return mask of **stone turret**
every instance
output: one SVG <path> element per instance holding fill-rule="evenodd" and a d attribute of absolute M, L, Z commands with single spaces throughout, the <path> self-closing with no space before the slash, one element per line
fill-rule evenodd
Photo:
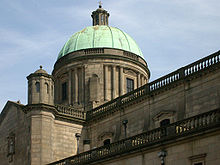
<path fill-rule="evenodd" d="M 39 69 L 33 73 L 32 73 L 27 77 L 28 81 L 28 104 L 37 104 L 42 103 L 47 104 L 54 105 L 54 81 L 51 75 L 49 75 L 46 71 L 42 69 L 42 66 L 40 66 L 40 69 Z"/>

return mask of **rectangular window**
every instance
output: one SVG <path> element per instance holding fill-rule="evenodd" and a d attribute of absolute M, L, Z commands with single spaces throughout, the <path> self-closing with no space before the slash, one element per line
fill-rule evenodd
<path fill-rule="evenodd" d="M 130 92 L 134 90 L 134 80 L 129 78 L 125 79 L 127 80 L 127 92 Z"/>
<path fill-rule="evenodd" d="M 62 100 L 66 100 L 67 98 L 67 83 L 66 82 L 62 84 Z"/>

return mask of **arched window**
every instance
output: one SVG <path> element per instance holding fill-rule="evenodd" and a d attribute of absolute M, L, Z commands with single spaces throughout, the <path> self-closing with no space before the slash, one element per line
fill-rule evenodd
<path fill-rule="evenodd" d="M 38 82 L 35 83 L 36 88 L 36 92 L 39 93 L 40 91 L 40 83 Z"/>
<path fill-rule="evenodd" d="M 96 18 L 96 24 L 99 25 L 99 15 L 97 13 Z"/>
<path fill-rule="evenodd" d="M 104 15 L 101 15 L 101 21 L 103 25 L 104 23 Z"/>
<path fill-rule="evenodd" d="M 103 141 L 104 146 L 105 145 L 109 145 L 110 143 L 110 139 L 107 139 Z"/>
<path fill-rule="evenodd" d="M 160 122 L 160 127 L 169 125 L 170 123 L 170 119 L 165 119 Z"/>
<path fill-rule="evenodd" d="M 46 89 L 47 94 L 49 94 L 49 87 L 48 83 L 45 83 Z"/>

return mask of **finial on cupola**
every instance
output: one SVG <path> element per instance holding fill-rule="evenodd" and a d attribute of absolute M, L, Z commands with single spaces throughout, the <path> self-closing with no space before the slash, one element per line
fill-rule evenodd
<path fill-rule="evenodd" d="M 102 3 L 103 2 L 99 1 L 99 8 L 102 8 Z"/>

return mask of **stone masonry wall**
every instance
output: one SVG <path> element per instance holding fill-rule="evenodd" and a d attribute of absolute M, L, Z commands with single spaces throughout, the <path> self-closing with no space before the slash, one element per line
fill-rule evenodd
<path fill-rule="evenodd" d="M 96 120 L 91 121 L 88 127 L 90 137 L 91 141 L 91 148 L 102 146 L 105 139 L 111 139 L 111 142 L 113 142 L 124 138 L 124 128 L 122 122 L 124 119 L 128 120 L 127 129 L 127 137 L 132 136 L 147 130 L 153 129 L 160 126 L 160 122 L 164 119 L 170 119 L 171 123 L 186 118 L 208 111 L 215 109 L 220 107 L 220 73 L 217 69 L 215 72 L 211 72 L 191 80 L 184 80 L 184 82 L 175 87 L 166 90 L 156 94 L 154 93 L 150 96 L 141 101 L 133 103 L 126 107 L 122 107 L 119 111 L 113 113 Z"/>
<path fill-rule="evenodd" d="M 181 142 L 176 142 L 172 144 L 168 145 L 164 145 L 160 147 L 157 148 L 144 151 L 141 151 L 137 153 L 132 155 L 132 154 L 125 156 L 119 156 L 113 160 L 107 161 L 102 163 L 98 162 L 97 164 L 102 165 L 152 165 L 157 165 L 161 164 L 160 159 L 158 156 L 158 152 L 162 151 L 160 150 L 164 150 L 167 152 L 167 156 L 165 158 L 165 164 L 168 165 L 192 165 L 192 163 L 200 162 L 204 162 L 205 164 L 206 165 L 219 165 L 220 163 L 220 152 L 218 152 L 220 147 L 220 132 L 216 132 L 216 133 L 211 135 L 201 136 L 198 138 L 193 138 L 189 140 L 179 143 Z"/>
<path fill-rule="evenodd" d="M 26 117 L 26 115 L 22 110 L 22 105 L 12 102 L 8 101 L 8 102 L 5 107 L 1 114 L 0 125 L 0 164 L 4 165 L 8 165 L 8 164 L 12 165 L 16 165 L 20 164 L 25 165 L 29 165 L 30 163 L 30 124 Z M 14 145 L 15 147 L 13 155 L 8 155 L 8 138 L 12 132 L 12 135 L 13 133 L 15 138 Z"/>
<path fill-rule="evenodd" d="M 40 110 L 31 110 L 33 111 L 29 112 L 29 116 L 31 119 L 31 164 L 34 165 L 39 165 L 39 164 L 43 165 L 69 156 L 72 155 L 76 154 L 77 148 L 77 142 L 75 137 L 75 133 L 81 133 L 82 126 L 78 124 L 71 123 L 66 121 L 56 120 L 54 115 L 53 114 L 53 113 Z"/>

